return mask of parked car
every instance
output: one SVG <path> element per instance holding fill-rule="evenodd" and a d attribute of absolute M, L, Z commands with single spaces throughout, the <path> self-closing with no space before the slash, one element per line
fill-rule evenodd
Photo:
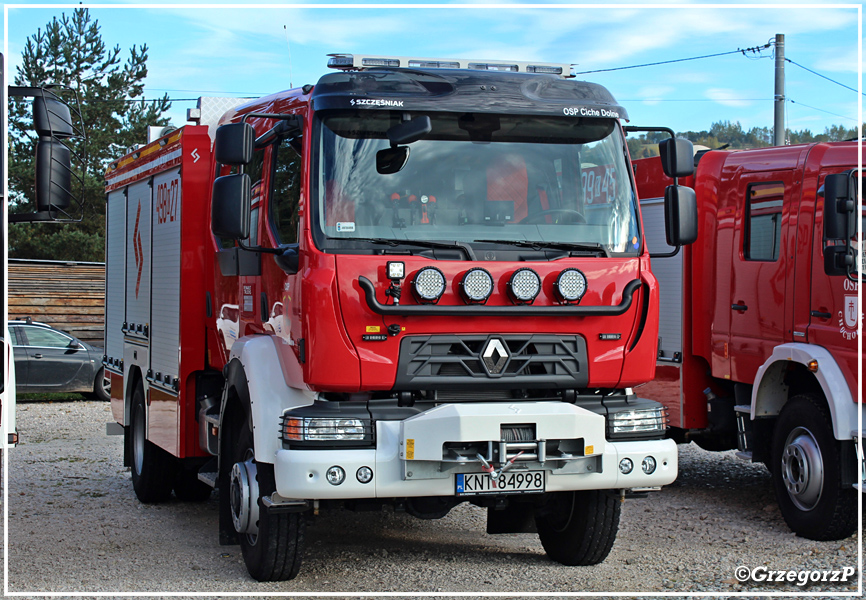
<path fill-rule="evenodd" d="M 90 345 L 46 324 L 26 320 L 10 320 L 8 324 L 13 350 L 17 393 L 52 393 L 79 392 L 90 398 L 106 401 L 110 400 L 110 392 L 102 364 L 103 349 Z"/>

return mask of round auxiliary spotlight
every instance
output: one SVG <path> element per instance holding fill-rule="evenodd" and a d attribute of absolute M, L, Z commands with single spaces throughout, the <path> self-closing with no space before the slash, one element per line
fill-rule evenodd
<path fill-rule="evenodd" d="M 569 268 L 562 271 L 557 278 L 554 284 L 554 288 L 561 299 L 565 302 L 571 303 L 580 301 L 586 291 L 587 287 L 586 279 L 583 273 L 577 269 L 573 268 Z"/>
<path fill-rule="evenodd" d="M 464 276 L 460 283 L 466 301 L 470 303 L 484 303 L 492 293 L 494 285 L 493 279 L 489 272 L 482 268 L 471 268 Z"/>
<path fill-rule="evenodd" d="M 541 281 L 539 275 L 533 270 L 529 268 L 520 268 L 513 273 L 508 285 L 514 300 L 520 304 L 533 302 L 539 293 L 541 288 Z"/>
<path fill-rule="evenodd" d="M 433 303 L 438 302 L 445 290 L 446 283 L 445 278 L 441 271 L 437 268 L 428 266 L 423 268 L 416 272 L 413 282 L 413 288 L 419 301 L 423 303 Z"/>

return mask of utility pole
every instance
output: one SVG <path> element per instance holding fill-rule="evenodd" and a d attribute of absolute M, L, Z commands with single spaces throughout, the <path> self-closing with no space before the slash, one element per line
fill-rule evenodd
<path fill-rule="evenodd" d="M 775 84 L 774 107 L 774 146 L 785 146 L 785 79 L 784 34 L 776 34 L 775 39 Z"/>

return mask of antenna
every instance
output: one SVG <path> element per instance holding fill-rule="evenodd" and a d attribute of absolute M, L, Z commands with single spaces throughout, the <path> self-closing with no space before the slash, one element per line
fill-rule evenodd
<path fill-rule="evenodd" d="M 290 82 L 289 89 L 293 88 L 293 84 L 292 81 L 293 77 L 292 70 L 291 51 L 290 47 L 289 38 L 286 25 L 284 25 L 284 29 L 285 33 L 289 57 Z"/>

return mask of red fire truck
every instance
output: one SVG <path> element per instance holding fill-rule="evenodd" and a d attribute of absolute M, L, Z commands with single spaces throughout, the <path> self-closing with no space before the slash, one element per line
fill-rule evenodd
<path fill-rule="evenodd" d="M 786 523 L 798 534 L 816 540 L 841 539 L 854 533 L 857 523 L 857 488 L 862 479 L 862 449 L 857 448 L 861 387 L 858 377 L 863 365 L 858 355 L 858 307 L 856 189 L 859 182 L 857 142 L 844 142 L 733 151 L 710 151 L 700 157 L 694 176 L 680 182 L 696 189 L 700 241 L 674 256 L 653 261 L 653 270 L 661 284 L 661 309 L 656 380 L 638 389 L 640 395 L 660 401 L 670 410 L 673 437 L 712 450 L 738 449 L 741 458 L 765 464 L 772 474 L 777 499 Z M 659 157 L 634 161 L 634 166 L 648 243 L 653 252 L 666 249 L 659 198 L 670 179 L 662 173 Z"/>
<path fill-rule="evenodd" d="M 329 64 L 338 70 L 309 85 L 228 108 L 215 128 L 206 99 L 191 116 L 199 121 L 151 142 L 109 166 L 107 181 L 106 369 L 111 379 L 112 430 L 125 435 L 125 456 L 139 500 L 205 499 L 215 485 L 220 489 L 220 541 L 240 544 L 249 573 L 258 580 L 289 579 L 299 572 L 306 523 L 316 512 L 335 506 L 361 510 L 389 506 L 421 518 L 440 518 L 461 501 L 487 508 L 490 534 L 536 530 L 549 557 L 566 565 L 595 564 L 607 557 L 617 532 L 621 499 L 671 483 L 677 472 L 676 444 L 665 437 L 667 418 L 661 404 L 638 397 L 631 389 L 654 376 L 659 304 L 620 120 L 628 116 L 603 87 L 569 79 L 569 65 L 334 55 Z M 690 243 L 696 230 L 692 190 L 672 186 L 668 192 L 671 243 Z M 676 176 L 692 172 L 691 144 L 671 139 L 668 170 Z"/>

